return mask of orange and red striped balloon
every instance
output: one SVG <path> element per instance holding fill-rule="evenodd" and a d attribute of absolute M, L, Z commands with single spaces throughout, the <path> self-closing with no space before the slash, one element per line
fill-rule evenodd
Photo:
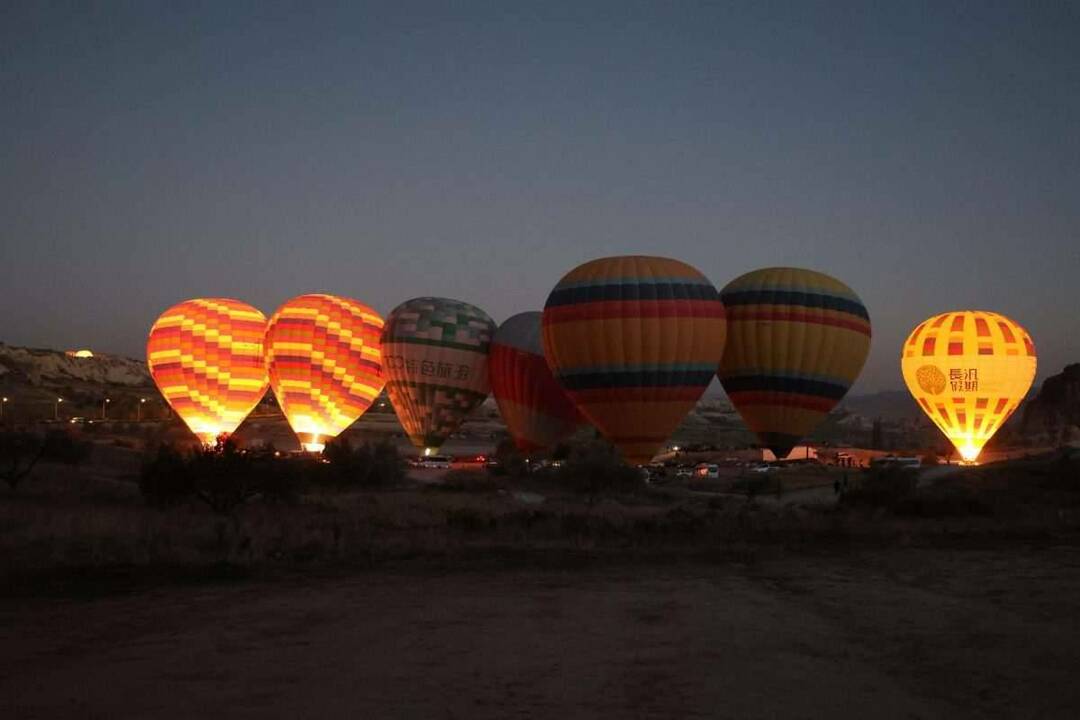
<path fill-rule="evenodd" d="M 240 301 L 226 298 L 204 298 L 184 301 L 166 310 L 152 325 L 147 344 L 147 360 L 150 373 L 165 399 L 203 444 L 212 444 L 219 435 L 232 433 L 263 397 L 268 383 L 263 354 L 263 341 L 267 320 L 260 310 Z"/>
<path fill-rule="evenodd" d="M 542 312 L 526 312 L 512 316 L 499 326 L 491 343 L 488 365 L 491 388 L 502 418 L 518 450 L 528 453 L 551 448 L 574 433 L 585 421 L 570 398 L 555 378 L 544 357 L 541 336 Z"/>
<path fill-rule="evenodd" d="M 373 309 L 355 300 L 326 294 L 310 294 L 293 298 L 281 306 L 270 319 L 266 333 L 266 365 L 271 386 L 286 418 L 305 450 L 320 451 L 326 440 L 335 437 L 354 422 L 369 408 L 385 385 L 380 336 L 385 322 Z"/>

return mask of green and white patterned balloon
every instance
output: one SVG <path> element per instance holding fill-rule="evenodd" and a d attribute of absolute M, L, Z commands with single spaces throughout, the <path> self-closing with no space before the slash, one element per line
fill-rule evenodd
<path fill-rule="evenodd" d="M 487 396 L 489 389 L 487 362 L 490 342 L 495 332 L 495 323 L 482 309 L 467 303 L 447 298 L 423 297 L 406 301 L 394 309 L 387 318 L 382 337 L 383 368 L 388 378 L 387 392 L 405 430 L 416 447 L 435 452 Z"/>

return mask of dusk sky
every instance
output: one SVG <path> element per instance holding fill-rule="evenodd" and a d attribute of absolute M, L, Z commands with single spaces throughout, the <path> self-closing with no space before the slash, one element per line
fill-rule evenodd
<path fill-rule="evenodd" d="M 1027 326 L 1038 348 L 1041 378 L 1080 358 L 1080 5 L 1073 3 L 768 3 L 609 3 L 348 3 L 333 5 L 242 3 L 4 3 L 0 16 L 0 342 L 51 348 L 85 347 L 141 357 L 150 323 L 170 304 L 195 296 L 229 296 L 249 301 L 268 314 L 291 295 L 319 291 L 350 295 L 384 313 L 414 295 L 443 295 L 478 304 L 497 320 L 540 307 L 565 271 L 595 256 L 641 253 L 676 257 L 701 269 L 719 287 L 745 271 L 772 264 L 808 267 L 840 277 L 862 296 L 874 324 L 873 350 L 855 392 L 903 388 L 898 363 L 900 342 L 919 321 L 936 312 L 962 308 L 997 310 Z"/>

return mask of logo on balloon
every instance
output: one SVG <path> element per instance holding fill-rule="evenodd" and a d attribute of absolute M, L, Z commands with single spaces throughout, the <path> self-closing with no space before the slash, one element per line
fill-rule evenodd
<path fill-rule="evenodd" d="M 922 366 L 916 372 L 916 377 L 919 387 L 932 395 L 939 395 L 946 389 L 947 379 L 943 372 L 933 366 Z"/>

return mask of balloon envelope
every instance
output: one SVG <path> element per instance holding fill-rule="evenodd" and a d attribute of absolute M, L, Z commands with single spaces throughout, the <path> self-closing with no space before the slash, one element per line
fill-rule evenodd
<path fill-rule="evenodd" d="M 150 374 L 168 403 L 203 444 L 211 445 L 220 434 L 232 433 L 264 396 L 268 382 L 263 355 L 263 340 L 267 319 L 259 310 L 241 301 L 225 298 L 189 299 L 168 309 L 152 325 L 147 344 L 147 358 Z"/>
<path fill-rule="evenodd" d="M 718 375 L 732 403 L 762 444 L 780 458 L 787 457 L 793 447 L 814 430 L 851 387 L 862 369 L 870 347 L 871 327 L 868 312 L 857 294 L 843 282 L 822 273 L 798 268 L 764 268 L 739 276 L 720 291 L 728 316 L 728 340 Z"/>
<path fill-rule="evenodd" d="M 359 418 L 370 406 L 384 386 L 380 337 L 383 326 L 383 319 L 371 308 L 355 300 L 326 294 L 307 294 L 288 300 L 271 316 L 266 333 L 266 362 L 270 383 L 283 413 L 305 450 L 320 451 L 326 440 L 335 437 Z"/>
<path fill-rule="evenodd" d="M 388 394 L 403 427 L 414 445 L 429 452 L 437 451 L 449 436 L 486 397 L 489 391 L 488 364 L 489 347 L 496 326 L 484 311 L 470 304 L 446 298 L 423 297 L 409 300 L 395 308 L 388 316 L 382 337 Z"/>
<path fill-rule="evenodd" d="M 581 412 L 617 447 L 628 462 L 647 463 L 664 444 L 709 385 L 723 352 L 725 336 L 725 313 L 715 288 L 697 269 L 677 260 L 642 255 L 597 259 L 579 266 L 564 276 L 549 295 L 543 315 L 543 336 L 545 355 L 554 374 Z"/>
<path fill-rule="evenodd" d="M 573 402 L 555 379 L 544 357 L 541 336 L 541 312 L 527 312 L 512 316 L 500 325 L 491 344 L 489 363 L 489 373 L 491 388 L 502 418 L 518 449 L 527 453 L 551 447 L 573 434 L 583 421 Z"/>
<path fill-rule="evenodd" d="M 1036 372 L 1037 360 L 1034 345 L 1028 333 L 1016 322 L 998 313 L 979 311 L 954 311 L 937 315 L 920 324 L 907 339 L 902 348 L 901 369 L 908 388 L 924 411 L 954 445 L 965 461 L 974 462 L 985 444 L 1016 409 L 1032 384 Z"/>

